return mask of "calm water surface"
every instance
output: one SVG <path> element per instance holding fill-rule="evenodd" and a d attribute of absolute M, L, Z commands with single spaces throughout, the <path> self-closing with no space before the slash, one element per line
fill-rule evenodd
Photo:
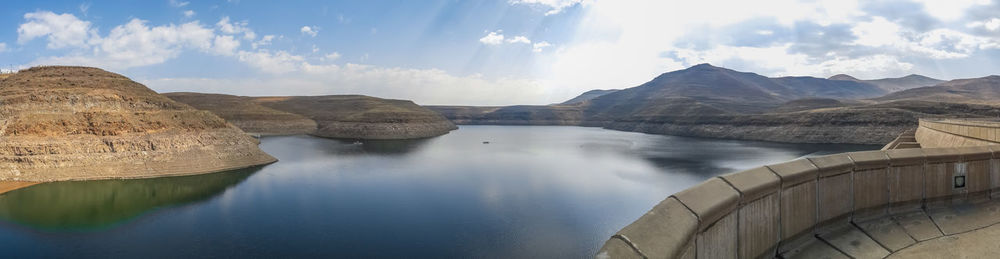
<path fill-rule="evenodd" d="M 349 142 L 303 136 L 264 137 L 261 147 L 281 161 L 264 167 L 207 175 L 153 179 L 65 182 L 38 185 L 0 195 L 0 244 L 6 256 L 139 257 L 453 257 L 556 258 L 591 257 L 607 238 L 671 194 L 716 175 L 806 156 L 878 148 L 858 145 L 802 145 L 660 136 L 580 127 L 506 126 L 465 126 L 438 138 L 410 141 L 370 141 L 359 145 Z"/>

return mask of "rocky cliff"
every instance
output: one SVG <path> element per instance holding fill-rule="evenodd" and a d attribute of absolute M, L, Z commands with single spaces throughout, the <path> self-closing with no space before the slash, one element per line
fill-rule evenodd
<path fill-rule="evenodd" d="M 94 68 L 53 66 L 27 69 L 0 80 L 0 180 L 47 181 L 122 178 L 143 178 L 176 175 L 185 175 L 214 172 L 270 163 L 277 160 L 258 148 L 258 141 L 210 112 L 197 110 L 187 105 L 173 101 L 123 76 Z"/>
<path fill-rule="evenodd" d="M 445 134 L 457 128 L 453 123 L 438 113 L 406 100 L 395 100 L 356 95 L 263 97 L 244 97 L 228 95 L 192 93 L 167 93 L 167 97 L 215 113 L 247 131 L 264 134 L 309 134 L 322 137 L 354 139 L 407 139 L 431 137 Z"/>

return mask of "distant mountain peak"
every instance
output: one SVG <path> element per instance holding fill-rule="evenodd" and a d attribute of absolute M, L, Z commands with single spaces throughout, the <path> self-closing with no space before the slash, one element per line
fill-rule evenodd
<path fill-rule="evenodd" d="M 829 80 L 833 80 L 852 81 L 858 81 L 860 80 L 852 76 L 844 74 L 838 74 L 828 78 Z"/>
<path fill-rule="evenodd" d="M 712 68 L 710 69 L 715 69 L 720 68 L 707 63 L 700 63 L 702 64 L 698 64 L 691 67 L 688 69 L 707 69 Z"/>
<path fill-rule="evenodd" d="M 937 79 L 936 79 L 921 75 L 917 74 L 911 74 L 901 78 L 906 79 L 914 79 L 931 80 L 939 80 Z"/>

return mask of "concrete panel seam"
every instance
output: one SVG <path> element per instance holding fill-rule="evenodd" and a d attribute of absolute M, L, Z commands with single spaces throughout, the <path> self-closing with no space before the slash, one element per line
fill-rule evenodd
<path fill-rule="evenodd" d="M 739 201 L 737 202 L 737 206 L 734 211 L 736 214 L 736 253 L 737 257 L 739 256 L 741 247 L 740 236 L 741 222 L 740 217 L 742 213 L 743 201 L 743 192 L 738 189 L 731 183 L 723 177 L 716 176 L 728 185 L 735 190 L 736 190 L 740 197 Z M 765 196 L 758 199 L 763 199 L 766 195 Z"/>
<path fill-rule="evenodd" d="M 848 155 L 848 159 L 852 162 L 851 172 L 851 177 L 850 194 L 851 196 L 850 201 L 851 205 L 851 209 L 849 217 L 849 221 L 853 221 L 855 217 L 856 206 L 855 201 L 855 196 L 854 198 L 855 192 L 854 184 L 855 182 L 855 169 L 857 165 L 853 158 L 852 157 Z"/>
<path fill-rule="evenodd" d="M 892 250 L 888 248 L 888 247 L 880 242 L 864 229 L 857 225 L 856 222 L 852 221 L 851 220 L 850 225 L 853 227 L 857 229 L 863 234 L 872 240 L 881 247 L 887 251 L 890 251 L 890 255 L 892 252 Z"/>
<path fill-rule="evenodd" d="M 836 246 L 835 246 L 830 242 L 824 239 L 818 235 L 815 235 L 814 238 L 819 241 L 822 242 L 828 246 L 832 248 L 836 251 L 849 258 L 854 258 L 845 252 Z"/>
<path fill-rule="evenodd" d="M 623 241 L 624 242 L 629 246 L 639 255 L 644 259 L 648 259 L 649 257 L 645 255 L 637 245 L 632 242 L 629 238 L 622 234 L 616 234 L 612 236 L 612 238 L 616 238 Z"/>
<path fill-rule="evenodd" d="M 819 207 L 821 206 L 820 201 L 820 190 L 821 186 L 819 180 L 819 167 L 809 159 L 804 159 L 817 170 L 816 178 L 814 180 L 816 187 L 813 191 L 814 191 L 814 207 L 813 205 L 814 213 L 814 217 L 813 226 L 809 227 L 813 230 L 811 232 L 816 233 L 816 226 L 819 222 L 820 212 Z"/>
<path fill-rule="evenodd" d="M 783 226 L 783 219 L 781 214 L 782 208 L 782 203 L 780 199 L 784 189 L 780 187 L 783 183 L 779 183 L 779 188 L 776 193 L 778 198 L 777 207 L 778 213 L 776 213 L 778 220 L 776 235 L 777 235 L 777 241 L 774 247 L 772 252 L 773 258 L 778 258 L 781 245 L 786 242 L 782 238 Z M 781 176 L 774 172 L 770 167 L 764 166 L 767 170 L 776 176 L 780 181 L 782 180 Z"/>
<path fill-rule="evenodd" d="M 695 216 L 695 217 L 698 221 L 699 225 L 700 225 L 702 220 L 701 220 L 700 216 L 696 213 L 687 205 L 682 201 L 674 195 L 672 195 L 667 198 L 674 198 L 679 203 L 687 209 L 691 214 Z"/>
<path fill-rule="evenodd" d="M 941 234 L 944 236 L 946 235 L 934 219 L 935 218 L 931 217 L 929 212 L 927 212 L 926 207 L 922 208 L 922 209 L 927 217 Z"/>

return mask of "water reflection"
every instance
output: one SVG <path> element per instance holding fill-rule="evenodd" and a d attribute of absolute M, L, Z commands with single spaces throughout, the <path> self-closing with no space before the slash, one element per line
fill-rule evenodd
<path fill-rule="evenodd" d="M 0 219 L 38 229 L 59 230 L 93 230 L 105 228 L 122 223 L 159 208 L 177 206 L 206 200 L 243 181 L 262 168 L 257 167 L 226 172 L 209 174 L 149 179 L 85 181 L 45 183 L 0 195 Z"/>
<path fill-rule="evenodd" d="M 114 250 L 114 257 L 147 257 L 151 255 L 173 258 L 207 257 L 320 258 L 590 258 L 607 238 L 671 194 L 722 173 L 779 162 L 821 152 L 837 152 L 875 148 L 870 146 L 793 145 L 757 142 L 697 139 L 605 130 L 598 128 L 522 126 L 466 126 L 441 137 L 409 141 L 367 141 L 362 143 L 305 136 L 262 137 L 261 149 L 281 160 L 256 172 L 142 180 L 44 184 L 0 195 L 0 219 L 31 227 L 27 230 L 0 223 L 0 247 L 11 257 L 105 257 Z M 39 228 L 56 231 L 30 231 Z"/>
<path fill-rule="evenodd" d="M 330 139 L 331 141 L 324 143 L 328 146 L 320 149 L 329 154 L 336 155 L 363 155 L 368 154 L 391 155 L 404 155 L 417 151 L 434 138 L 423 138 L 421 139 L 397 140 L 362 140 L 340 139 Z"/>

